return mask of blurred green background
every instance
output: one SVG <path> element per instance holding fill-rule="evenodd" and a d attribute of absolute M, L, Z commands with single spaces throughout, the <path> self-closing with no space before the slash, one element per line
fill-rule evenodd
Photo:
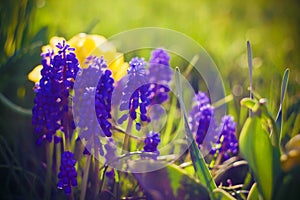
<path fill-rule="evenodd" d="M 34 136 L 31 121 L 30 111 L 33 105 L 34 94 L 32 90 L 33 84 L 27 80 L 27 73 L 39 63 L 41 46 L 47 43 L 52 36 L 62 36 L 68 39 L 81 32 L 100 34 L 108 38 L 113 35 L 129 29 L 152 26 L 172 29 L 183 33 L 191 37 L 206 49 L 216 63 L 223 78 L 227 94 L 233 94 L 234 100 L 229 103 L 229 112 L 239 120 L 239 100 L 247 95 L 247 87 L 249 83 L 247 63 L 246 41 L 250 40 L 253 48 L 254 78 L 254 87 L 257 92 L 270 100 L 269 105 L 271 112 L 275 115 L 278 109 L 281 79 L 283 73 L 286 67 L 291 68 L 290 81 L 288 87 L 288 94 L 284 105 L 285 109 L 284 119 L 289 120 L 289 126 L 284 130 L 288 132 L 299 133 L 300 119 L 299 115 L 300 101 L 299 85 L 300 81 L 300 11 L 300 2 L 296 0 L 282 1 L 278 0 L 270 1 L 265 0 L 243 1 L 220 0 L 212 1 L 195 1 L 154 0 L 150 1 L 142 0 L 115 1 L 77 0 L 1 0 L 0 5 L 0 95 L 0 119 L 1 153 L 0 162 L 11 165 L 16 165 L 23 169 L 33 169 L 36 165 L 36 171 L 43 170 L 38 167 L 37 158 L 44 159 L 42 149 L 34 146 Z M 1 165 L 0 175 L 8 174 L 15 176 Z M 6 189 L 14 191 L 13 182 L 6 181 Z M 20 177 L 26 181 L 26 177 Z"/>
<path fill-rule="evenodd" d="M 150 1 L 101 1 L 87 0 L 83 2 L 76 0 L 55 1 L 37 0 L 12 0 L 14 1 L 5 0 L 1 1 L 1 67 L 6 64 L 10 57 L 21 52 L 31 62 L 21 62 L 15 67 L 24 76 L 35 65 L 39 63 L 39 52 L 41 44 L 46 44 L 49 38 L 56 35 L 68 39 L 81 32 L 86 32 L 100 34 L 106 37 L 131 29 L 148 26 L 152 26 L 168 28 L 181 32 L 193 38 L 207 50 L 217 65 L 225 81 L 227 91 L 234 90 L 236 95 L 240 95 L 240 85 L 248 84 L 246 45 L 246 41 L 250 40 L 252 44 L 255 70 L 254 75 L 256 90 L 268 97 L 270 92 L 269 88 L 279 88 L 281 76 L 286 67 L 291 68 L 291 81 L 289 87 L 289 94 L 295 95 L 299 88 L 300 77 L 298 63 L 300 63 L 300 16 L 298 9 L 300 5 L 299 1 L 268 1 L 260 0 L 245 2 L 225 0 L 213 1 L 160 1 L 156 0 Z M 7 89 L 2 86 L 1 91 Z"/>

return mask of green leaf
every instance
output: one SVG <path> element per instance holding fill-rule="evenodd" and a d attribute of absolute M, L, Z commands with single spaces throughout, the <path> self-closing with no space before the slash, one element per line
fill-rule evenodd
<path fill-rule="evenodd" d="M 265 104 L 261 104 L 260 107 L 260 112 L 262 119 L 266 122 L 268 121 L 270 124 L 268 128 L 270 129 L 270 136 L 271 142 L 275 150 L 279 152 L 279 136 L 278 132 L 279 132 L 277 128 L 275 120 Z"/>
<path fill-rule="evenodd" d="M 198 148 L 198 147 L 193 138 L 193 136 L 189 127 L 188 122 L 187 112 L 186 112 L 183 100 L 182 93 L 182 87 L 179 68 L 177 66 L 175 76 L 178 99 L 181 108 L 183 112 L 185 129 L 187 135 L 187 139 L 189 140 L 191 144 L 189 148 L 191 156 L 191 160 L 192 160 L 195 171 L 199 179 L 201 184 L 205 186 L 209 191 L 210 193 L 214 192 L 212 191 L 217 188 L 215 183 L 210 172 L 202 155 Z"/>
<path fill-rule="evenodd" d="M 284 137 L 282 131 L 282 111 L 283 103 L 286 91 L 289 78 L 289 69 L 287 68 L 283 76 L 281 87 L 281 91 L 280 104 L 278 112 L 276 119 L 276 124 L 278 131 L 278 138 L 280 138 L 280 142 L 283 137 Z"/>
<path fill-rule="evenodd" d="M 241 105 L 249 109 L 253 109 L 258 102 L 257 101 L 257 100 L 249 98 L 243 98 L 240 103 Z"/>
<path fill-rule="evenodd" d="M 240 150 L 245 159 L 248 161 L 249 165 L 253 172 L 258 188 L 264 199 L 271 199 L 272 195 L 273 185 L 273 169 L 274 171 L 273 161 L 274 157 L 272 145 L 268 133 L 263 129 L 262 124 L 262 120 L 258 116 L 254 115 L 252 118 L 248 118 L 245 123 L 241 131 L 239 142 Z M 279 160 L 278 163 L 279 166 Z"/>
<path fill-rule="evenodd" d="M 254 183 L 251 188 L 248 195 L 247 200 L 258 200 L 259 198 L 259 194 L 257 189 L 257 185 L 258 184 Z"/>
<path fill-rule="evenodd" d="M 216 200 L 235 200 L 235 198 L 233 197 L 227 192 L 221 189 L 218 188 L 214 190 L 213 193 L 213 199 Z"/>
<path fill-rule="evenodd" d="M 202 186 L 197 180 L 190 176 L 181 168 L 174 164 L 169 165 L 162 161 L 155 161 L 151 162 L 144 160 L 138 160 L 128 166 L 132 169 L 145 169 L 145 171 L 149 171 L 149 169 L 158 168 L 162 166 L 167 166 L 158 170 L 144 173 L 135 173 L 134 175 L 144 190 L 149 195 L 154 199 L 172 199 L 176 200 L 189 199 L 209 199 L 209 194 L 205 187 Z"/>

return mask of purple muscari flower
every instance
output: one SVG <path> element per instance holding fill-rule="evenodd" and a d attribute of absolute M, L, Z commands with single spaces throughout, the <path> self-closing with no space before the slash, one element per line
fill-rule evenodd
<path fill-rule="evenodd" d="M 73 52 L 75 48 L 71 48 L 64 41 L 56 46 L 59 50 L 57 54 L 53 52 L 49 52 L 45 54 L 42 54 L 43 59 L 42 60 L 43 69 L 41 71 L 42 78 L 40 80 L 36 85 L 34 89 L 36 96 L 34 100 L 34 106 L 32 110 L 32 123 L 35 127 L 35 132 L 39 135 L 39 139 L 37 140 L 37 144 L 41 144 L 45 140 L 51 142 L 54 136 L 54 141 L 60 141 L 60 139 L 55 135 L 57 130 L 63 131 L 68 139 L 70 134 L 75 129 L 75 125 L 69 104 L 70 90 L 73 90 L 74 82 L 79 66 L 78 60 Z"/>
<path fill-rule="evenodd" d="M 144 141 L 144 150 L 142 151 L 147 152 L 152 152 L 156 154 L 154 158 L 156 158 L 159 153 L 158 148 L 157 150 L 158 145 L 160 142 L 160 137 L 159 133 L 154 133 L 156 132 L 151 131 L 147 136 Z"/>
<path fill-rule="evenodd" d="M 193 106 L 190 112 L 189 117 L 189 121 L 192 133 L 196 136 L 196 141 L 200 146 L 203 142 L 205 137 L 210 126 L 214 129 L 215 124 L 214 113 L 214 109 L 210 104 L 209 98 L 207 96 L 204 92 L 199 91 L 195 96 L 193 99 L 194 101 Z"/>
<path fill-rule="evenodd" d="M 224 160 L 226 160 L 230 158 L 230 157 L 238 154 L 238 141 L 235 134 L 236 130 L 236 124 L 234 121 L 233 117 L 229 115 L 227 115 L 223 117 L 219 128 L 220 130 L 220 134 L 218 139 L 216 143 L 216 147 L 212 149 L 211 154 L 213 154 L 219 151 L 219 153 L 223 152 L 223 156 Z"/>
<path fill-rule="evenodd" d="M 162 82 L 167 83 L 170 81 L 171 81 L 172 75 L 172 71 L 170 68 L 170 57 L 167 51 L 166 51 L 163 49 L 159 48 L 152 51 L 152 55 L 149 62 L 149 80 L 152 81 L 158 81 Z"/>
<path fill-rule="evenodd" d="M 106 61 L 103 58 L 103 56 L 99 57 L 93 56 L 88 56 L 90 57 L 86 58 L 84 68 L 80 69 L 76 78 L 76 83 L 78 84 L 75 89 L 76 89 L 77 94 L 79 92 L 83 92 L 84 89 L 88 87 L 95 87 L 97 84 L 104 70 L 105 71 L 107 67 Z"/>
<path fill-rule="evenodd" d="M 121 101 L 120 107 L 120 111 L 129 110 L 129 115 L 132 120 L 138 120 L 138 114 L 141 121 L 150 121 L 146 114 L 147 114 L 147 108 L 150 103 L 148 96 L 149 96 L 149 84 L 147 84 L 146 73 L 145 69 L 146 63 L 143 58 L 135 57 L 129 62 L 130 66 L 127 71 L 128 75 L 128 79 L 125 89 L 124 87 L 123 95 Z M 118 123 L 121 124 L 128 118 L 128 113 L 125 113 L 118 121 Z M 141 126 L 140 122 L 136 122 L 136 130 L 140 130 Z M 137 111 L 139 108 L 139 114 Z"/>
<path fill-rule="evenodd" d="M 168 93 L 170 90 L 168 86 L 171 80 L 172 76 L 172 69 L 171 71 L 169 60 L 170 62 L 170 57 L 167 51 L 163 49 L 159 48 L 152 51 L 152 55 L 149 62 L 148 74 L 150 85 L 149 91 L 150 93 L 149 99 L 151 104 L 160 104 L 164 102 L 168 99 Z"/>
<path fill-rule="evenodd" d="M 196 136 L 197 129 L 198 131 L 199 121 L 199 114 L 200 108 L 204 106 L 205 105 L 210 104 L 210 101 L 206 93 L 200 91 L 194 96 L 193 100 L 193 104 L 191 110 L 189 114 L 189 121 L 192 133 L 194 133 Z"/>
<path fill-rule="evenodd" d="M 95 92 L 96 88 L 94 87 L 87 87 L 84 92 L 82 98 L 80 102 L 76 102 L 81 106 L 77 109 L 79 109 L 80 115 L 78 121 L 78 126 L 80 129 L 80 133 L 79 137 L 85 139 L 86 141 L 86 147 L 83 153 L 83 154 L 87 154 L 90 155 L 91 148 L 92 150 L 93 148 L 96 152 L 100 152 L 100 155 L 103 155 L 103 149 L 99 136 L 100 136 L 104 135 L 98 124 L 98 121 L 94 119 L 96 114 L 95 111 L 95 107 L 93 106 L 95 102 Z M 78 104 L 74 106 L 78 107 Z"/>
<path fill-rule="evenodd" d="M 199 115 L 198 128 L 196 134 L 196 142 L 200 145 L 202 144 L 209 128 L 210 124 L 214 125 L 214 108 L 209 104 L 207 104 L 201 107 L 200 106 Z"/>
<path fill-rule="evenodd" d="M 59 188 L 57 189 L 63 189 L 65 193 L 66 194 L 70 194 L 72 190 L 72 186 L 74 186 L 74 187 L 78 185 L 77 180 L 77 174 L 75 166 L 76 162 L 73 153 L 69 152 L 70 151 L 66 151 L 62 153 L 61 158 L 60 172 L 58 174 L 58 179 L 59 179 L 57 187 Z"/>
<path fill-rule="evenodd" d="M 78 125 L 81 130 L 80 138 L 85 138 L 87 142 L 84 154 L 90 154 L 89 150 L 93 149 L 97 149 L 100 153 L 100 155 L 104 155 L 103 148 L 99 137 L 110 137 L 112 134 L 110 129 L 112 124 L 108 121 L 111 117 L 111 103 L 112 93 L 114 88 L 113 85 L 114 81 L 111 75 L 112 75 L 111 71 L 107 69 L 107 65 L 103 57 L 97 57 L 91 56 L 87 58 L 86 65 L 87 63 L 88 67 L 81 70 L 78 76 L 77 82 L 78 84 L 75 89 L 75 108 L 80 115 L 78 117 Z M 94 120 L 96 115 L 97 120 Z"/>
<path fill-rule="evenodd" d="M 111 123 L 107 120 L 111 118 L 111 108 L 112 94 L 114 89 L 113 82 L 114 84 L 114 79 L 112 78 L 112 74 L 110 70 L 105 70 L 101 77 L 99 81 L 96 89 L 95 104 L 96 113 L 98 121 L 99 122 L 103 132 L 105 136 L 109 137 L 113 136 L 110 129 L 111 127 Z"/>
<path fill-rule="evenodd" d="M 199 91 L 195 96 L 193 100 L 196 106 L 197 105 L 200 107 L 204 106 L 202 105 L 210 104 L 210 101 L 206 93 L 204 92 Z"/>

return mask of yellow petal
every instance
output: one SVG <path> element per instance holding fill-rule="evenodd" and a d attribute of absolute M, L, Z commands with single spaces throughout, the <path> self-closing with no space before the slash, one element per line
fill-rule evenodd
<path fill-rule="evenodd" d="M 122 53 L 117 53 L 119 52 L 111 54 L 106 54 L 104 58 L 105 59 L 106 59 L 109 66 L 107 67 L 113 71 L 115 71 L 119 69 L 119 65 L 120 67 L 124 62 L 124 57 Z"/>
<path fill-rule="evenodd" d="M 55 46 L 59 43 L 62 43 L 65 39 L 66 38 L 60 37 L 55 36 L 51 38 L 48 45 L 46 45 L 42 47 L 42 51 L 43 53 L 47 53 L 47 52 L 52 50 L 56 50 Z"/>
<path fill-rule="evenodd" d="M 300 152 L 300 134 L 297 134 L 297 135 L 290 139 L 285 146 L 287 152 L 288 151 L 295 149 L 298 149 Z"/>
<path fill-rule="evenodd" d="M 127 73 L 128 65 L 129 67 L 128 63 L 126 63 L 124 62 L 124 58 L 123 54 L 119 53 L 114 53 L 114 57 L 110 57 L 107 59 L 108 67 L 112 72 L 112 74 L 116 82 L 117 81 L 119 80 Z M 110 56 L 112 55 L 107 55 Z"/>
<path fill-rule="evenodd" d="M 116 81 L 120 80 L 123 76 L 127 74 L 127 70 L 129 66 L 129 65 L 128 63 L 124 63 L 120 66 L 118 66 L 118 70 L 113 71 L 113 76 L 115 81 Z"/>
<path fill-rule="evenodd" d="M 283 154 L 280 158 L 281 163 L 283 170 L 287 172 L 288 171 L 289 171 L 297 166 L 299 166 L 300 164 L 300 151 L 296 149 L 294 149 L 290 151 L 286 154 Z"/>
<path fill-rule="evenodd" d="M 300 165 L 300 134 L 298 134 L 292 138 L 286 143 L 285 147 L 285 151 L 286 151 L 280 158 L 283 170 L 285 171 L 289 171 L 295 167 Z"/>
<path fill-rule="evenodd" d="M 41 71 L 43 67 L 42 65 L 40 65 L 36 66 L 31 72 L 29 72 L 28 76 L 28 80 L 29 80 L 36 83 L 36 82 L 40 82 L 38 81 L 42 78 L 41 73 Z"/>
<path fill-rule="evenodd" d="M 96 48 L 98 46 L 102 43 L 103 43 L 107 40 L 102 36 L 98 35 L 88 35 L 84 33 L 80 33 L 69 40 L 68 43 L 70 46 L 75 48 L 75 52 L 76 56 L 79 61 L 80 64 L 83 65 L 86 58 L 91 55 L 91 54 Z"/>

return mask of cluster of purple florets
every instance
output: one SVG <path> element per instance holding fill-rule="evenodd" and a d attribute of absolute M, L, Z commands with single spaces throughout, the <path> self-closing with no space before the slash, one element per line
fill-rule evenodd
<path fill-rule="evenodd" d="M 36 94 L 34 101 L 34 106 L 32 112 L 32 123 L 35 127 L 35 131 L 39 136 L 36 144 L 40 144 L 45 140 L 52 143 L 53 137 L 55 142 L 60 142 L 60 137 L 56 136 L 56 132 L 60 130 L 68 136 L 76 128 L 70 110 L 69 102 L 70 90 L 73 89 L 75 77 L 79 69 L 79 64 L 74 53 L 73 54 L 74 49 L 69 47 L 65 42 L 59 43 L 56 47 L 58 48 L 58 52 L 56 55 L 52 50 L 42 55 L 43 59 L 42 60 L 43 69 L 41 71 L 42 78 L 40 80 L 35 86 L 34 90 Z"/>
<path fill-rule="evenodd" d="M 149 62 L 148 75 L 150 86 L 149 90 L 150 94 L 149 99 L 151 104 L 161 104 L 166 101 L 168 100 L 168 94 L 170 90 L 169 88 L 169 84 L 172 78 L 173 72 L 170 67 L 170 57 L 168 53 L 163 49 L 159 48 L 153 51 Z"/>
<path fill-rule="evenodd" d="M 92 134 L 97 134 L 101 136 L 105 136 L 110 137 L 112 134 L 110 130 L 111 126 L 109 120 L 111 117 L 111 104 L 114 80 L 111 72 L 107 67 L 105 60 L 101 57 L 89 56 L 86 63 L 88 67 L 80 70 L 80 72 L 77 78 L 77 83 L 75 90 L 75 108 L 73 109 L 78 109 L 79 116 L 78 123 L 79 127 L 87 131 L 87 132 L 81 136 L 84 136 Z M 101 130 L 96 131 L 97 133 L 93 129 L 97 128 L 98 124 L 94 119 L 93 112 L 96 112 L 97 122 L 98 120 Z M 96 105 L 94 107 L 90 105 Z"/>
<path fill-rule="evenodd" d="M 69 152 L 70 151 L 66 151 L 62 153 L 61 158 L 60 172 L 58 174 L 58 179 L 59 179 L 57 187 L 60 189 L 63 189 L 66 194 L 70 194 L 72 190 L 72 186 L 74 186 L 74 187 L 78 185 L 77 180 L 77 174 L 75 166 L 76 162 L 73 153 Z"/>
<path fill-rule="evenodd" d="M 213 135 L 217 135 L 217 140 L 215 144 L 213 144 L 212 150 L 209 152 L 212 154 L 218 153 L 223 153 L 223 159 L 226 160 L 233 156 L 238 154 L 238 142 L 235 134 L 236 130 L 236 124 L 234 121 L 233 117 L 229 115 L 225 115 L 222 119 L 221 123 L 219 127 L 216 124 L 214 113 L 214 107 L 210 103 L 210 101 L 206 93 L 200 91 L 196 94 L 194 98 L 194 102 L 193 106 L 189 115 L 189 121 L 191 130 L 195 137 L 195 139 L 200 148 L 203 144 L 206 137 L 209 131 L 214 131 Z"/>
<path fill-rule="evenodd" d="M 190 112 L 190 119 L 191 131 L 194 133 L 196 141 L 200 146 L 203 142 L 205 137 L 206 136 L 210 126 L 215 124 L 214 113 L 214 108 L 210 105 L 210 101 L 206 94 L 205 93 L 200 91 L 195 96 L 193 100 L 193 106 Z"/>
<path fill-rule="evenodd" d="M 143 151 L 146 152 L 151 152 L 155 154 L 154 156 L 150 156 L 155 159 L 159 154 L 159 152 L 158 148 L 157 148 L 160 142 L 160 134 L 156 132 L 151 131 L 147 136 L 144 141 L 144 147 Z"/>
<path fill-rule="evenodd" d="M 147 64 L 143 58 L 134 57 L 129 63 L 130 65 L 128 69 L 128 79 L 121 98 L 120 111 L 128 110 L 128 113 L 123 114 L 118 121 L 119 124 L 121 124 L 130 117 L 130 121 L 131 120 L 135 121 L 136 129 L 139 130 L 141 129 L 141 122 L 150 122 L 151 119 L 147 116 L 147 110 L 150 105 L 161 104 L 168 100 L 169 86 L 172 76 L 172 71 L 170 67 L 170 57 L 167 51 L 163 49 L 159 48 L 153 51 L 149 62 L 149 66 L 150 67 L 146 68 Z"/>
<path fill-rule="evenodd" d="M 219 129 L 220 130 L 220 134 L 217 141 L 215 146 L 211 151 L 212 154 L 216 153 L 218 151 L 224 154 L 223 155 L 224 160 L 226 160 L 230 158 L 230 157 L 238 154 L 238 141 L 235 134 L 236 130 L 236 124 L 234 121 L 233 117 L 229 115 L 225 115 L 222 119 Z"/>
<path fill-rule="evenodd" d="M 147 116 L 147 107 L 150 103 L 148 96 L 149 96 L 149 86 L 146 80 L 146 73 L 145 66 L 146 68 L 146 63 L 143 58 L 134 57 L 129 63 L 129 67 L 127 72 L 128 74 L 128 81 L 124 90 L 120 106 L 120 111 L 128 110 L 131 120 L 135 120 L 139 117 L 140 121 L 144 122 L 151 121 Z M 119 119 L 120 124 L 128 118 L 128 112 Z M 140 130 L 141 126 L 140 122 L 136 122 L 136 130 Z M 137 111 L 139 108 L 139 114 Z"/>
<path fill-rule="evenodd" d="M 81 69 L 79 74 L 77 78 L 77 84 L 75 88 L 75 92 L 74 107 L 79 116 L 76 116 L 77 124 L 80 129 L 80 139 L 85 139 L 86 143 L 85 148 L 83 154 L 90 154 L 92 149 L 93 150 L 100 153 L 100 155 L 104 155 L 103 146 L 100 140 L 100 137 L 112 137 L 111 128 L 111 107 L 112 93 L 114 89 L 114 80 L 111 72 L 107 67 L 105 60 L 101 57 L 90 56 L 86 60 L 87 68 Z"/>
<path fill-rule="evenodd" d="M 161 104 L 168 100 L 168 94 L 170 90 L 169 85 L 172 78 L 172 71 L 170 67 L 170 57 L 167 51 L 163 49 L 159 48 L 152 51 L 151 57 L 149 61 L 149 66 L 150 67 L 146 68 L 147 64 L 143 58 L 134 57 L 129 63 L 130 65 L 128 69 L 128 79 L 121 100 L 120 111 L 124 111 L 128 110 L 128 113 L 123 114 L 119 119 L 117 123 L 121 124 L 130 117 L 129 121 L 130 120 L 135 121 L 135 126 L 137 130 L 141 130 L 141 122 L 150 122 L 151 119 L 147 116 L 147 110 L 150 105 Z M 160 154 L 157 148 L 160 141 L 159 133 L 155 133 L 151 131 L 147 136 L 144 142 L 144 152 L 152 152 L 156 154 L 156 156 Z"/>
<path fill-rule="evenodd" d="M 101 136 L 105 136 L 110 137 L 112 136 L 111 129 L 111 123 L 107 120 L 112 118 L 111 117 L 111 109 L 112 93 L 114 88 L 113 83 L 114 83 L 114 79 L 112 77 L 112 72 L 109 70 L 105 70 L 102 75 L 100 79 L 96 88 L 95 101 L 95 105 L 96 115 L 101 128 L 102 128 L 104 135 Z"/>

